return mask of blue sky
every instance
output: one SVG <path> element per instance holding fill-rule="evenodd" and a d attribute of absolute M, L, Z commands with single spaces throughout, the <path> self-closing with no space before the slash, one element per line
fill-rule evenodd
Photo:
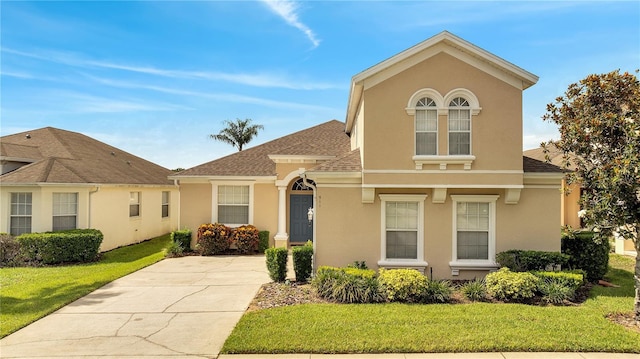
<path fill-rule="evenodd" d="M 228 145 L 210 140 L 207 135 L 220 131 L 224 120 L 251 118 L 265 127 L 251 146 L 333 119 L 344 120 L 351 76 L 444 30 L 449 31 L 541 77 L 538 83 L 524 92 L 524 148 L 531 148 L 557 135 L 554 126 L 541 121 L 546 105 L 564 93 L 568 85 L 590 74 L 615 70 L 632 71 L 640 67 L 640 1 L 607 2 L 435 1 L 304 1 L 154 1 L 58 2 L 1 1 L 0 75 L 0 134 L 4 135 L 49 126 L 80 132 L 169 168 L 189 168 L 235 151 Z"/>

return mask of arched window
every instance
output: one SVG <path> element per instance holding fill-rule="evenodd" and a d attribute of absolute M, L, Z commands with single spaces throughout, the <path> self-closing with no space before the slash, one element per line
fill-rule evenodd
<path fill-rule="evenodd" d="M 468 101 L 462 97 L 457 97 L 449 102 L 448 119 L 448 135 L 449 155 L 471 155 L 471 108 Z"/>
<path fill-rule="evenodd" d="M 294 182 L 291 189 L 295 191 L 311 191 L 314 190 L 310 187 L 305 185 L 303 180 L 304 179 L 300 178 Z M 315 183 L 311 180 L 307 180 L 307 182 L 314 186 L 315 186 Z"/>
<path fill-rule="evenodd" d="M 419 99 L 415 105 L 415 155 L 437 155 L 438 119 L 437 105 L 433 99 L 429 97 L 425 97 L 420 99 Z"/>

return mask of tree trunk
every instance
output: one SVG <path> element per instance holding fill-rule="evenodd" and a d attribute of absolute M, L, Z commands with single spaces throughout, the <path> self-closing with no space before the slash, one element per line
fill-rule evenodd
<path fill-rule="evenodd" d="M 634 278 L 635 282 L 635 302 L 634 307 L 636 324 L 640 327 L 640 225 L 636 227 L 636 234 L 634 239 L 634 243 L 636 252 L 636 261 Z"/>

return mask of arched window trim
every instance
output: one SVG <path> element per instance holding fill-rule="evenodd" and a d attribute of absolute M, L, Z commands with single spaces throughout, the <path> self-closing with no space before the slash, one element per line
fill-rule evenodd
<path fill-rule="evenodd" d="M 291 187 L 291 190 L 296 191 L 311 191 L 314 189 L 310 187 L 305 185 L 303 180 L 304 179 L 300 178 L 294 182 Z M 311 185 L 315 186 L 315 184 L 312 180 L 308 180 L 308 181 Z"/>
<path fill-rule="evenodd" d="M 442 115 L 441 110 L 445 108 L 444 104 L 445 104 L 444 100 L 441 94 L 437 90 L 430 88 L 425 88 L 417 91 L 411 96 L 405 109 L 408 115 L 414 116 L 418 101 L 423 98 L 428 97 L 432 99 L 435 103 L 438 111 L 438 115 Z"/>
<path fill-rule="evenodd" d="M 474 93 L 469 90 L 462 88 L 457 88 L 450 91 L 445 95 L 443 99 L 443 103 L 446 104 L 446 108 L 448 109 L 450 104 L 455 98 L 460 97 L 465 99 L 469 102 L 469 106 L 471 110 L 471 114 L 472 116 L 480 114 L 481 108 L 478 100 Z"/>

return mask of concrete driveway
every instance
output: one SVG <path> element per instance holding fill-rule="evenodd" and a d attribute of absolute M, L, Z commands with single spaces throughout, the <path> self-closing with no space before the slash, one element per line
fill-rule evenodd
<path fill-rule="evenodd" d="M 5 338 L 0 341 L 0 357 L 5 358 L 71 358 L 75 357 L 110 358 L 211 358 L 217 356 L 224 342 L 250 303 L 262 284 L 270 281 L 266 268 L 264 256 L 239 256 L 205 257 L 193 256 L 180 258 L 167 259 L 117 280 L 72 303 Z"/>

